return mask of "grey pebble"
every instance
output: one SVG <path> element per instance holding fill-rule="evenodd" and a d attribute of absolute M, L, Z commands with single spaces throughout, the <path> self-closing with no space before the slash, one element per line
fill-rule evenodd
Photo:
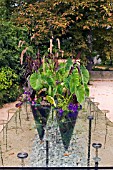
<path fill-rule="evenodd" d="M 87 154 L 85 150 L 85 149 L 87 146 L 86 135 L 81 136 L 82 132 L 80 133 L 80 137 L 76 132 L 76 127 L 74 130 L 70 143 L 68 150 L 69 154 L 69 156 L 64 156 L 65 150 L 63 145 L 59 128 L 56 128 L 56 127 L 55 123 L 53 127 L 47 126 L 49 134 L 48 136 L 49 146 L 49 167 L 83 167 L 87 165 Z M 38 133 L 34 140 L 34 143 L 32 149 L 32 153 L 29 155 L 30 159 L 29 166 L 32 167 L 46 167 L 46 146 L 45 142 L 46 138 L 44 135 L 44 141 L 41 145 L 39 140 Z M 55 135 L 57 130 L 57 138 Z M 48 122 L 49 124 L 49 121 Z"/>

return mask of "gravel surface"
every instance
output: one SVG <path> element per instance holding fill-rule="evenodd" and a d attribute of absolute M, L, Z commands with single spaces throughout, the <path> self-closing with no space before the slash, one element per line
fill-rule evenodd
<path fill-rule="evenodd" d="M 54 122 L 52 128 L 49 125 L 49 119 L 46 127 L 48 130 L 48 137 L 44 136 L 43 143 L 40 144 L 40 141 L 38 135 L 36 137 L 33 146 L 32 150 L 32 154 L 30 156 L 30 166 L 35 167 L 46 167 L 46 139 L 48 139 L 49 143 L 49 161 L 48 166 L 51 167 L 79 167 L 86 166 L 87 164 L 87 151 L 86 153 L 87 143 L 86 128 L 83 123 L 81 128 L 81 123 L 82 119 L 78 119 L 81 117 L 81 114 L 79 114 L 79 118 L 77 119 L 73 133 L 68 150 L 65 150 L 63 145 L 59 128 L 57 125 L 57 122 Z M 57 134 L 56 136 L 56 132 L 57 130 Z"/>

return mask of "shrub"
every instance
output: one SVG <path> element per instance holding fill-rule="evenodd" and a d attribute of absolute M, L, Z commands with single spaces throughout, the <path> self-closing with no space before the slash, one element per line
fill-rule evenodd
<path fill-rule="evenodd" d="M 3 105 L 5 103 L 15 101 L 20 94 L 21 92 L 21 90 L 18 83 L 19 79 L 19 77 L 14 71 L 14 70 L 8 67 L 2 67 L 0 71 L 0 105 Z"/>

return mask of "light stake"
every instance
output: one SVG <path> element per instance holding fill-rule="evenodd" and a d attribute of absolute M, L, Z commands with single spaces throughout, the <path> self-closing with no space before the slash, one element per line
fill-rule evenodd
<path fill-rule="evenodd" d="M 99 103 L 98 102 L 94 102 L 95 108 L 95 125 L 94 130 L 95 130 L 97 122 L 98 116 L 98 107 Z"/>
<path fill-rule="evenodd" d="M 21 166 L 24 167 L 25 165 L 24 159 L 28 157 L 28 153 L 24 152 L 22 153 L 18 153 L 17 156 L 20 160 L 21 158 Z"/>
<path fill-rule="evenodd" d="M 1 141 L 0 142 L 0 152 L 1 158 L 2 166 L 4 166 L 4 163 L 2 154 L 3 152 L 2 153 Z"/>
<path fill-rule="evenodd" d="M 106 128 L 105 139 L 104 144 L 104 148 L 105 150 L 105 146 L 107 137 L 108 128 L 107 123 L 107 119 L 106 114 L 110 111 L 108 110 L 103 110 L 101 111 L 105 113 Z"/>
<path fill-rule="evenodd" d="M 102 147 L 102 144 L 100 143 L 93 143 L 92 146 L 93 147 L 96 149 L 95 153 L 95 157 L 93 159 L 95 162 L 95 167 L 98 167 L 98 162 L 102 160 L 98 157 L 98 149 Z"/>
<path fill-rule="evenodd" d="M 49 161 L 49 147 L 48 134 L 48 129 L 46 127 L 46 167 L 48 167 Z"/>
<path fill-rule="evenodd" d="M 91 115 L 86 118 L 89 120 L 89 128 L 88 141 L 88 154 L 87 165 L 89 168 L 90 164 L 90 152 L 91 138 L 91 132 L 92 124 L 93 116 Z"/>

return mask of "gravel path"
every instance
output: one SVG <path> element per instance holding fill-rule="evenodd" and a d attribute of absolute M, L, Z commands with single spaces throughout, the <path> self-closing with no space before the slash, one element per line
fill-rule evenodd
<path fill-rule="evenodd" d="M 48 166 L 51 167 L 83 167 L 87 165 L 87 154 L 86 150 L 87 146 L 87 137 L 86 132 L 87 132 L 85 124 L 82 123 L 83 120 L 81 117 L 81 114 L 79 114 L 79 118 L 77 119 L 73 133 L 68 150 L 68 151 L 65 150 L 62 142 L 61 137 L 60 131 L 57 125 L 57 122 L 54 122 L 52 126 L 53 127 L 49 126 L 49 119 L 48 122 L 47 127 L 49 134 L 48 132 L 49 150 L 49 162 Z M 30 166 L 35 167 L 46 167 L 46 134 L 44 137 L 44 141 L 41 145 L 40 142 L 38 135 L 37 135 L 35 139 L 34 144 L 32 149 L 32 153 L 30 156 Z M 57 137 L 55 134 L 57 129 Z M 67 156 L 64 155 L 67 154 Z M 82 124 L 82 127 L 81 125 Z"/>

